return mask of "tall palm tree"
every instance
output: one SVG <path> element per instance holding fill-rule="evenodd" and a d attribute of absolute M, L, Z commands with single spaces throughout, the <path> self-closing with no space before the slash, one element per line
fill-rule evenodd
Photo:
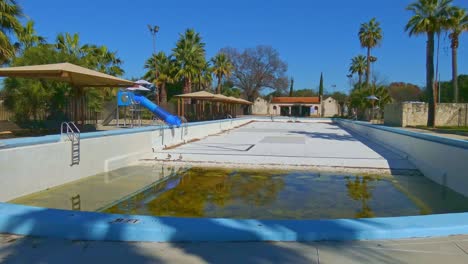
<path fill-rule="evenodd" d="M 86 44 L 80 47 L 80 49 L 83 57 L 82 58 L 87 66 L 101 72 L 112 75 L 116 76 L 120 76 L 124 74 L 124 70 L 120 67 L 122 64 L 122 60 L 118 57 L 117 52 L 113 52 L 108 49 L 107 46 L 100 46 L 94 45 Z"/>
<path fill-rule="evenodd" d="M 360 90 L 362 86 L 362 77 L 365 72 L 367 68 L 367 61 L 366 56 L 362 55 L 359 55 L 352 58 L 351 63 L 349 68 L 349 72 L 352 74 L 358 74 L 358 86 Z"/>
<path fill-rule="evenodd" d="M 197 90 L 206 90 L 211 87 L 213 80 L 213 68 L 210 63 L 209 61 L 203 61 L 201 65 L 200 72 L 198 76 L 199 89 Z"/>
<path fill-rule="evenodd" d="M 458 103 L 459 99 L 458 76 L 458 69 L 457 52 L 459 45 L 459 37 L 463 32 L 468 31 L 468 16 L 466 10 L 458 7 L 454 7 L 450 9 L 446 27 L 450 31 L 449 38 L 451 39 L 452 57 L 452 80 L 454 91 L 454 102 Z"/>
<path fill-rule="evenodd" d="M 383 37 L 382 30 L 380 26 L 380 23 L 376 21 L 376 18 L 372 18 L 368 23 L 362 23 L 358 34 L 362 48 L 367 48 L 367 55 L 366 82 L 366 86 L 369 86 L 371 67 L 371 49 L 377 46 L 381 43 Z"/>
<path fill-rule="evenodd" d="M 22 48 L 23 51 L 31 47 L 36 46 L 40 44 L 45 44 L 45 38 L 41 36 L 37 35 L 37 33 L 34 28 L 34 21 L 30 20 L 29 20 L 24 27 L 22 27 L 18 33 L 18 40 L 21 42 L 19 43 Z"/>
<path fill-rule="evenodd" d="M 22 26 L 19 20 L 23 15 L 22 8 L 18 5 L 16 0 L 0 0 L 0 64 L 4 64 L 9 60 L 14 57 L 17 47 L 12 43 L 10 38 L 12 33 L 17 34 L 21 31 Z"/>
<path fill-rule="evenodd" d="M 408 22 L 405 28 L 406 31 L 408 31 L 410 36 L 414 35 L 427 34 L 426 55 L 426 89 L 428 93 L 429 110 L 428 113 L 428 126 L 435 126 L 435 100 L 436 96 L 434 88 L 434 42 L 435 34 L 441 31 L 443 25 L 448 13 L 452 0 L 418 0 L 407 7 L 407 10 L 412 11 L 413 15 Z"/>
<path fill-rule="evenodd" d="M 175 63 L 171 57 L 166 55 L 165 53 L 161 51 L 146 61 L 145 66 L 148 70 L 144 77 L 146 79 L 155 83 L 157 87 L 160 87 L 160 97 L 161 103 L 167 103 L 167 93 L 166 84 L 175 82 L 175 78 L 176 70 Z M 155 77 L 155 71 L 156 73 L 155 67 L 157 67 L 157 77 Z"/>
<path fill-rule="evenodd" d="M 176 63 L 178 69 L 176 75 L 177 78 L 183 79 L 184 83 L 184 93 L 188 93 L 191 92 L 192 86 L 192 82 L 194 79 L 200 72 L 205 60 L 205 48 L 204 50 L 205 43 L 202 42 L 199 33 L 197 33 L 192 29 L 187 29 L 184 34 L 181 34 L 176 46 L 173 50 L 173 55 L 175 59 Z"/>
<path fill-rule="evenodd" d="M 218 81 L 217 84 L 217 88 L 216 92 L 219 94 L 221 93 L 221 84 L 222 80 L 224 77 L 228 78 L 231 74 L 233 70 L 234 66 L 233 65 L 228 58 L 225 53 L 219 53 L 214 57 L 212 58 L 213 68 L 213 73 L 216 77 Z"/>
<path fill-rule="evenodd" d="M 74 56 L 78 58 L 82 58 L 84 50 L 80 43 L 79 35 L 76 33 L 72 35 L 68 32 L 64 34 L 58 34 L 56 39 L 56 43 L 57 49 L 61 51 Z"/>

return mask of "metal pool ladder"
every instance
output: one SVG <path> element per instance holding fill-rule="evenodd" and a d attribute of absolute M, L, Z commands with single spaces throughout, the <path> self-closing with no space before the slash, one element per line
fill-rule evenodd
<path fill-rule="evenodd" d="M 79 165 L 80 161 L 80 131 L 77 127 L 74 122 L 62 122 L 61 127 L 61 140 L 64 140 L 64 134 L 66 134 L 68 138 L 71 142 L 72 143 L 71 156 L 71 166 L 75 165 Z"/>

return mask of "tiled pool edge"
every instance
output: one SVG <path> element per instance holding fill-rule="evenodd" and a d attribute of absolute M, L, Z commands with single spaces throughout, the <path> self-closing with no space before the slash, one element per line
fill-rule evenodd
<path fill-rule="evenodd" d="M 222 242 L 235 241 L 324 241 L 377 240 L 434 237 L 468 234 L 468 213 L 382 218 L 360 219 L 305 220 L 248 220 L 212 218 L 183 218 L 106 214 L 90 212 L 69 211 L 0 203 L 0 233 L 8 233 L 22 235 L 41 236 L 77 240 L 122 241 L 173 242 L 191 242 L 214 241 Z"/>

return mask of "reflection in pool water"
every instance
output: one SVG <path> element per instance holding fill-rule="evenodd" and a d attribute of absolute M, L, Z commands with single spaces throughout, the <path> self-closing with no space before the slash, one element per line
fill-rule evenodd
<path fill-rule="evenodd" d="M 187 217 L 211 217 L 273 219 L 306 219 L 351 218 L 397 216 L 468 211 L 468 199 L 421 176 L 355 176 L 304 171 L 288 171 L 203 168 L 191 168 L 183 173 L 116 203 L 103 211 L 113 213 Z"/>

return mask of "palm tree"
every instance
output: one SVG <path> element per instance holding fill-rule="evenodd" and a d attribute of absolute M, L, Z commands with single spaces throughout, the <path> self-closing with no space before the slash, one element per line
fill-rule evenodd
<path fill-rule="evenodd" d="M 72 55 L 80 59 L 83 55 L 83 48 L 80 44 L 80 42 L 79 35 L 76 33 L 72 35 L 68 32 L 64 34 L 58 34 L 56 39 L 56 43 L 57 49 L 67 54 Z"/>
<path fill-rule="evenodd" d="M 200 73 L 204 63 L 205 59 L 205 48 L 204 50 L 205 43 L 202 42 L 199 34 L 192 29 L 187 29 L 184 34 L 181 34 L 176 46 L 173 50 L 173 55 L 175 59 L 177 67 L 176 77 L 184 80 L 184 93 L 188 93 L 191 92 L 192 84 L 193 79 Z"/>
<path fill-rule="evenodd" d="M 86 66 L 94 69 L 101 72 L 112 75 L 116 76 L 120 76 L 124 74 L 124 70 L 120 67 L 122 64 L 122 60 L 117 56 L 117 52 L 113 52 L 109 50 L 106 46 L 100 46 L 87 44 L 80 47 L 83 58 L 82 58 L 85 62 Z"/>
<path fill-rule="evenodd" d="M 407 10 L 412 11 L 413 15 L 408 22 L 405 28 L 406 31 L 409 31 L 410 36 L 414 35 L 425 34 L 427 35 L 426 55 L 426 89 L 428 93 L 429 110 L 428 115 L 428 126 L 435 126 L 435 101 L 436 95 L 434 91 L 434 38 L 436 33 L 440 32 L 448 13 L 449 8 L 452 0 L 418 0 L 407 7 Z"/>
<path fill-rule="evenodd" d="M 221 84 L 222 80 L 224 77 L 228 78 L 231 74 L 234 67 L 226 55 L 226 54 L 222 53 L 218 53 L 215 57 L 212 58 L 213 68 L 213 72 L 215 76 L 216 76 L 218 80 L 217 85 L 217 93 L 220 94 L 221 92 Z"/>
<path fill-rule="evenodd" d="M 37 46 L 37 45 L 41 44 L 45 44 L 45 38 L 41 36 L 37 35 L 37 33 L 34 28 L 34 21 L 30 20 L 26 23 L 25 27 L 22 27 L 20 31 L 18 33 L 18 40 L 21 42 L 19 43 L 21 46 L 23 51 L 31 47 Z"/>
<path fill-rule="evenodd" d="M 358 85 L 359 89 L 361 89 L 362 83 L 362 77 L 365 72 L 367 68 L 367 61 L 365 56 L 363 55 L 360 55 L 353 57 L 349 68 L 349 72 L 352 74 L 358 74 Z"/>
<path fill-rule="evenodd" d="M 213 81 L 213 68 L 210 63 L 211 62 L 205 61 L 204 61 L 201 66 L 201 71 L 199 75 L 199 90 L 205 90 L 210 89 Z"/>
<path fill-rule="evenodd" d="M 372 18 L 368 23 L 362 23 L 358 34 L 362 48 L 367 48 L 367 60 L 366 67 L 367 65 L 366 74 L 366 86 L 369 86 L 371 67 L 371 49 L 377 46 L 381 43 L 383 37 L 382 30 L 380 27 L 380 23 L 376 21 L 376 18 Z"/>
<path fill-rule="evenodd" d="M 464 31 L 468 31 L 468 16 L 466 10 L 458 7 L 453 7 L 450 11 L 446 26 L 450 33 L 449 38 L 451 39 L 452 57 L 452 80 L 454 91 L 454 102 L 458 103 L 459 99 L 458 76 L 458 71 L 457 52 L 459 45 L 459 37 Z"/>
<path fill-rule="evenodd" d="M 17 48 L 11 41 L 10 37 L 11 33 L 18 34 L 21 30 L 22 26 L 19 20 L 23 15 L 21 7 L 17 4 L 16 0 L 0 0 L 0 64 L 4 64 L 9 60 L 14 57 Z"/>
<path fill-rule="evenodd" d="M 167 103 L 167 94 L 166 85 L 169 83 L 173 83 L 175 80 L 176 69 L 175 64 L 171 57 L 166 55 L 165 53 L 161 51 L 146 61 L 145 66 L 148 70 L 144 77 L 146 79 L 150 81 L 154 82 L 157 87 L 160 87 L 160 99 L 163 104 Z M 155 65 L 157 68 L 157 77 L 155 77 Z"/>

